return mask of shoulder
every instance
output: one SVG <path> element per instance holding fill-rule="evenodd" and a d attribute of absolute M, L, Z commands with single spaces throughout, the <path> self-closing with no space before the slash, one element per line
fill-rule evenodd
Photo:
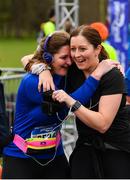
<path fill-rule="evenodd" d="M 38 76 L 36 75 L 30 74 L 32 73 L 27 73 L 23 78 L 21 82 L 21 86 L 25 86 L 29 87 L 30 86 L 34 86 L 35 83 L 37 86 L 38 82 Z"/>
<path fill-rule="evenodd" d="M 30 73 L 28 73 L 23 77 L 22 81 L 33 81 L 38 79 L 38 76 Z"/>
<path fill-rule="evenodd" d="M 47 28 L 55 26 L 53 22 L 49 21 L 45 23 L 44 22 L 44 27 L 46 28 L 49 27 Z"/>
<path fill-rule="evenodd" d="M 113 68 L 113 69 L 106 73 L 102 78 L 102 80 L 124 80 L 124 76 L 123 75 L 120 71 L 119 69 L 115 68 Z"/>
<path fill-rule="evenodd" d="M 102 77 L 100 82 L 100 86 L 102 93 L 102 94 L 106 95 L 105 94 L 113 93 L 112 94 L 122 93 L 126 93 L 125 84 L 124 77 L 121 73 L 117 68 L 113 68 L 112 70 L 107 73 Z"/>
<path fill-rule="evenodd" d="M 18 90 L 18 94 L 20 95 L 24 95 L 25 97 L 29 97 L 30 99 L 30 96 L 33 100 L 34 96 L 38 95 L 35 93 L 38 93 L 38 76 L 36 75 L 30 74 L 26 74 L 28 75 L 25 75 L 21 82 L 19 87 Z"/>

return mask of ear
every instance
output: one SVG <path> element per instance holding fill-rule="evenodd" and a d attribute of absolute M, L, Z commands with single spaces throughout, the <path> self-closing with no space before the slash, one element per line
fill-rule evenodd
<path fill-rule="evenodd" d="M 102 48 L 102 45 L 98 45 L 96 49 L 96 55 L 97 57 L 100 53 Z"/>

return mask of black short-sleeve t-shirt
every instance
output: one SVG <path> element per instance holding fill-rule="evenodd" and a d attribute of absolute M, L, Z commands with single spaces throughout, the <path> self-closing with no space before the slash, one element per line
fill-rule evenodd
<path fill-rule="evenodd" d="M 98 111 L 98 108 L 100 97 L 106 95 L 118 94 L 122 94 L 122 98 L 120 106 L 116 116 L 111 126 L 106 133 L 102 134 L 86 125 L 81 121 L 80 121 L 77 117 L 76 122 L 79 138 L 85 141 L 86 138 L 91 137 L 100 136 L 103 140 L 108 142 L 113 145 L 113 144 L 118 147 L 122 144 L 123 144 L 122 150 L 124 148 L 124 144 L 129 144 L 126 148 L 130 150 L 130 120 L 128 120 L 128 113 L 126 107 L 126 99 L 125 95 L 126 95 L 125 81 L 123 76 L 117 68 L 113 68 L 113 69 L 104 75 L 101 79 L 98 87 L 96 91 L 91 99 L 86 105 L 86 107 L 94 111 Z M 73 90 L 73 91 L 79 87 L 83 82 L 86 79 L 83 76 L 82 72 L 77 70 L 73 70 L 75 69 L 74 67 L 70 78 L 68 75 L 69 83 L 71 86 L 70 91 Z M 109 107 L 112 104 L 108 104 Z M 81 76 L 81 80 L 80 82 L 80 78 Z M 78 81 L 74 80 L 78 79 Z"/>

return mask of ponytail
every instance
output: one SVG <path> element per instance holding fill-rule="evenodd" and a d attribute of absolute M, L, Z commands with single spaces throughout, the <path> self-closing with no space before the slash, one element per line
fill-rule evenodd
<path fill-rule="evenodd" d="M 99 55 L 99 58 L 100 62 L 105 59 L 108 59 L 109 57 L 109 56 L 104 47 L 101 45 L 102 46 L 101 51 Z"/>

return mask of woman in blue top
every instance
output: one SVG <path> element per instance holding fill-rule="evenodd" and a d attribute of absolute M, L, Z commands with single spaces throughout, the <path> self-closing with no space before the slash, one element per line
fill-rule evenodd
<path fill-rule="evenodd" d="M 54 152 L 50 152 L 46 151 L 39 154 L 33 154 L 29 155 L 25 153 L 18 147 L 12 142 L 8 146 L 4 148 L 3 155 L 4 153 L 3 164 L 3 170 L 2 177 L 5 179 L 15 179 L 13 178 L 22 179 L 22 178 L 29 179 L 38 179 L 43 178 L 41 179 L 54 178 L 69 178 L 69 168 L 67 160 L 64 153 L 61 139 L 58 146 Z M 18 90 L 16 105 L 16 110 L 14 123 L 13 130 L 13 135 L 18 135 L 25 140 L 35 136 L 39 137 L 39 133 L 44 133 L 44 129 L 39 129 L 40 127 L 47 126 L 56 127 L 61 123 L 56 114 L 49 116 L 42 111 L 41 105 L 44 99 L 44 94 L 38 92 L 37 86 L 38 86 L 38 75 L 27 74 L 22 80 Z M 35 55 L 41 61 L 45 60 L 45 47 L 49 40 L 53 45 L 54 52 L 53 55 L 52 71 L 53 79 L 57 88 L 64 88 L 64 84 L 61 82 L 62 78 L 66 73 L 68 68 L 71 64 L 69 53 L 69 35 L 66 33 L 58 32 L 50 39 L 43 40 L 40 45 L 41 49 L 38 49 Z M 53 159 L 55 159 L 51 163 L 47 163 Z M 54 156 L 55 152 L 57 154 Z M 39 130 L 39 132 L 36 131 Z"/>
<path fill-rule="evenodd" d="M 29 153 L 25 151 L 27 143 L 31 142 L 35 138 L 46 137 L 46 139 L 51 141 L 56 136 L 52 136 L 52 132 L 57 133 L 53 130 L 61 126 L 62 122 L 59 120 L 59 116 L 63 118 L 65 117 L 64 112 L 60 111 L 58 117 L 56 113 L 48 116 L 45 112 L 45 94 L 38 91 L 38 75 L 28 74 L 22 80 L 18 91 L 16 105 L 16 110 L 13 131 L 15 141 L 11 142 L 8 146 L 4 148 L 3 155 L 4 153 L 3 164 L 3 172 L 2 177 L 5 179 L 23 178 L 27 179 L 31 178 L 37 179 L 44 178 L 42 179 L 55 178 L 69 178 L 69 168 L 67 160 L 64 153 L 61 139 L 56 137 L 58 140 L 55 148 L 51 151 L 50 147 L 41 152 L 41 154 L 35 154 L 35 149 L 37 153 L 38 148 L 36 147 L 28 146 L 33 152 Z M 40 62 L 46 62 L 50 65 L 54 83 L 56 89 L 65 89 L 64 76 L 66 75 L 68 68 L 71 64 L 69 44 L 69 35 L 64 32 L 55 32 L 55 33 L 42 40 L 39 47 L 34 55 L 33 60 L 37 59 Z M 114 66 L 108 63 L 100 65 L 78 90 L 70 95 L 80 101 L 84 104 L 88 98 L 92 95 L 98 85 L 99 81 L 98 81 L 104 73 L 110 70 Z M 83 91 L 87 92 L 83 98 L 81 95 Z M 51 133 L 46 133 L 44 132 L 49 129 L 51 129 Z M 104 69 L 103 72 L 99 70 Z M 45 144 L 49 142 L 44 141 Z M 50 140 L 47 136 L 51 137 Z M 47 129 L 45 128 L 47 125 Z M 93 78 L 96 77 L 97 79 Z"/>

